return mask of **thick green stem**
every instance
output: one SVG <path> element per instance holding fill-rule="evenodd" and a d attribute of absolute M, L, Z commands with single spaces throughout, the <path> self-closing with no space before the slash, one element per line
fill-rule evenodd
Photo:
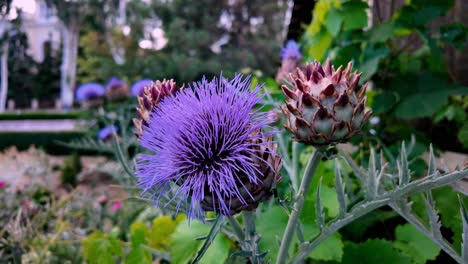
<path fill-rule="evenodd" d="M 237 237 L 239 243 L 243 243 L 241 242 L 244 241 L 245 238 L 244 235 L 242 228 L 238 222 L 233 216 L 229 216 L 227 219 L 230 225 L 232 226 L 233 230 Z"/>
<path fill-rule="evenodd" d="M 293 206 L 293 209 L 289 218 L 287 226 L 282 239 L 276 263 L 279 264 L 284 264 L 286 260 L 291 241 L 297 226 L 300 214 L 301 214 L 306 196 L 309 190 L 316 169 L 319 163 L 322 156 L 322 153 L 320 149 L 317 149 L 313 154 L 310 159 L 305 170 L 298 193 L 297 192 L 296 200 Z"/>
<path fill-rule="evenodd" d="M 250 261 L 252 264 L 258 264 L 262 263 L 261 257 L 260 256 L 260 252 L 258 244 L 258 237 L 256 233 L 255 218 L 256 218 L 255 213 L 255 211 L 243 211 L 243 215 L 245 231 L 245 239 L 243 248 L 245 251 L 249 251 L 251 252 Z"/>

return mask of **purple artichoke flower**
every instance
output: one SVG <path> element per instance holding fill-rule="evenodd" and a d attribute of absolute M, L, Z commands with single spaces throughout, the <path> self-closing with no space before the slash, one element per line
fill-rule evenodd
<path fill-rule="evenodd" d="M 301 60 L 302 56 L 299 45 L 298 45 L 296 41 L 292 40 L 289 40 L 285 46 L 281 49 L 280 54 L 282 60 L 290 59 Z"/>
<path fill-rule="evenodd" d="M 104 96 L 105 91 L 104 87 L 100 84 L 90 82 L 92 83 L 86 83 L 79 86 L 76 91 L 76 98 L 79 102 L 83 102 L 88 101 L 99 98 L 103 96 Z"/>
<path fill-rule="evenodd" d="M 122 80 L 114 76 L 110 78 L 105 87 L 106 92 L 107 91 L 116 88 L 114 87 L 126 86 L 126 85 L 125 81 Z"/>
<path fill-rule="evenodd" d="M 112 137 L 113 132 L 117 132 L 118 128 L 116 126 L 112 125 L 113 126 L 108 126 L 103 128 L 100 130 L 99 131 L 97 135 L 97 138 L 101 140 L 106 140 Z"/>
<path fill-rule="evenodd" d="M 137 157 L 137 173 L 138 183 L 145 193 L 151 193 L 157 205 L 161 197 L 172 192 L 173 188 L 177 187 L 171 200 L 177 202 L 177 208 L 184 204 L 189 218 L 201 218 L 204 211 L 212 211 L 225 215 L 232 215 L 243 210 L 254 210 L 259 202 L 269 199 L 272 194 L 272 189 L 280 179 L 278 175 L 282 160 L 276 152 L 276 146 L 271 140 L 272 132 L 262 133 L 261 129 L 269 125 L 267 116 L 253 109 L 262 101 L 259 95 L 260 85 L 250 92 L 251 79 L 236 75 L 235 79 L 229 80 L 223 77 L 209 81 L 204 79 L 200 82 L 196 82 L 175 96 L 165 98 L 153 111 L 141 135 L 140 144 L 155 154 L 142 154 Z"/>
<path fill-rule="evenodd" d="M 131 88 L 131 93 L 132 97 L 134 97 L 141 96 L 145 87 L 149 87 L 152 83 L 153 81 L 149 79 L 142 79 L 138 81 L 134 82 Z"/>

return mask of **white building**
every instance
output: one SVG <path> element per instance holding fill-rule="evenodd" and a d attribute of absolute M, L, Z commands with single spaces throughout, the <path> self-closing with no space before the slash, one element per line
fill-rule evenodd
<path fill-rule="evenodd" d="M 29 0 L 31 7 L 24 9 L 22 25 L 23 31 L 27 34 L 29 47 L 28 53 L 37 61 L 40 62 L 44 59 L 44 52 L 45 44 L 49 43 L 53 49 L 59 50 L 61 47 L 61 24 L 53 9 L 49 8 L 46 4 L 44 0 Z"/>

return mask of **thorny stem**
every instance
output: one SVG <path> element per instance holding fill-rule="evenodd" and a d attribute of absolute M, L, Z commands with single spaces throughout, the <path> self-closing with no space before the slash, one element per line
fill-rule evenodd
<path fill-rule="evenodd" d="M 244 241 L 245 238 L 244 235 L 242 228 L 238 222 L 233 216 L 228 216 L 227 219 L 229 223 L 232 227 L 234 232 L 236 235 L 239 242 Z"/>
<path fill-rule="evenodd" d="M 255 211 L 243 211 L 243 215 L 245 231 L 245 243 L 243 248 L 245 251 L 249 251 L 251 252 L 250 261 L 252 264 L 258 264 L 262 263 L 258 242 L 258 237 L 256 233 L 255 220 Z"/>
<path fill-rule="evenodd" d="M 319 163 L 322 156 L 322 152 L 320 149 L 316 149 L 314 153 L 313 153 L 305 170 L 297 196 L 284 233 L 281 243 L 276 263 L 281 264 L 285 263 L 287 256 L 288 250 L 293 236 L 297 226 L 300 214 L 301 214 L 305 199 L 310 187 L 316 169 Z"/>
<path fill-rule="evenodd" d="M 293 141 L 292 144 L 292 175 L 290 175 L 290 176 L 294 191 L 297 193 L 298 189 L 298 184 L 299 164 L 299 154 L 300 156 L 299 149 L 299 143 L 295 141 Z"/>
<path fill-rule="evenodd" d="M 440 187 L 468 176 L 468 170 L 464 170 L 462 171 L 457 171 L 441 176 L 436 173 L 397 188 L 380 195 L 372 200 L 366 200 L 354 206 L 353 209 L 342 218 L 336 219 L 329 223 L 317 237 L 313 238 L 310 242 L 303 246 L 300 254 L 291 262 L 295 264 L 302 262 L 309 254 L 309 253 L 330 236 L 348 224 L 354 221 L 364 215 L 372 211 L 385 205 L 388 205 L 395 201 L 401 200 L 402 198 L 406 197 Z"/>

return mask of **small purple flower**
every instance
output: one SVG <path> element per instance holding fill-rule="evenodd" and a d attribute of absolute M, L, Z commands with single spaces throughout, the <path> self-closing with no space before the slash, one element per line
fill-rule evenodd
<path fill-rule="evenodd" d="M 105 87 L 106 92 L 107 91 L 113 89 L 120 88 L 118 87 L 126 86 L 126 82 L 114 76 L 110 78 Z"/>
<path fill-rule="evenodd" d="M 144 79 L 137 81 L 132 85 L 131 90 L 131 94 L 133 97 L 140 96 L 142 93 L 145 87 L 150 86 L 153 81 L 149 79 Z"/>
<path fill-rule="evenodd" d="M 100 84 L 96 83 L 86 83 L 79 86 L 76 91 L 76 98 L 79 102 L 83 102 L 88 101 L 99 98 L 103 96 L 104 96 L 105 91 L 104 87 Z"/>
<path fill-rule="evenodd" d="M 7 183 L 4 181 L 0 181 L 0 189 L 1 189 L 5 187 L 6 187 Z"/>
<path fill-rule="evenodd" d="M 112 137 L 113 132 L 117 132 L 117 130 L 118 130 L 116 126 L 108 126 L 104 128 L 100 129 L 97 135 L 98 139 L 103 140 L 110 139 L 108 138 Z"/>
<path fill-rule="evenodd" d="M 194 83 L 175 97 L 167 97 L 152 113 L 147 126 L 143 130 L 140 143 L 143 147 L 154 152 L 154 154 L 142 154 L 137 157 L 137 171 L 138 185 L 143 189 L 143 193 L 150 193 L 157 205 L 163 195 L 172 194 L 171 201 L 177 202 L 177 208 L 184 204 L 189 218 L 201 218 L 206 208 L 202 204 L 208 200 L 213 202 L 209 209 L 224 215 L 232 215 L 231 206 L 235 200 L 247 205 L 247 200 L 254 200 L 253 196 L 245 186 L 261 184 L 258 160 L 261 160 L 254 148 L 268 147 L 262 137 L 273 133 L 255 133 L 269 124 L 266 114 L 259 112 L 253 108 L 261 104 L 260 85 L 252 91 L 250 89 L 251 83 L 249 78 L 245 78 L 241 75 L 237 75 L 231 80 L 221 77 Z"/>
<path fill-rule="evenodd" d="M 302 58 L 302 53 L 301 55 L 300 47 L 297 43 L 297 42 L 293 40 L 289 40 L 285 46 L 281 49 L 280 54 L 282 60 L 290 59 L 294 59 L 299 60 Z"/>

